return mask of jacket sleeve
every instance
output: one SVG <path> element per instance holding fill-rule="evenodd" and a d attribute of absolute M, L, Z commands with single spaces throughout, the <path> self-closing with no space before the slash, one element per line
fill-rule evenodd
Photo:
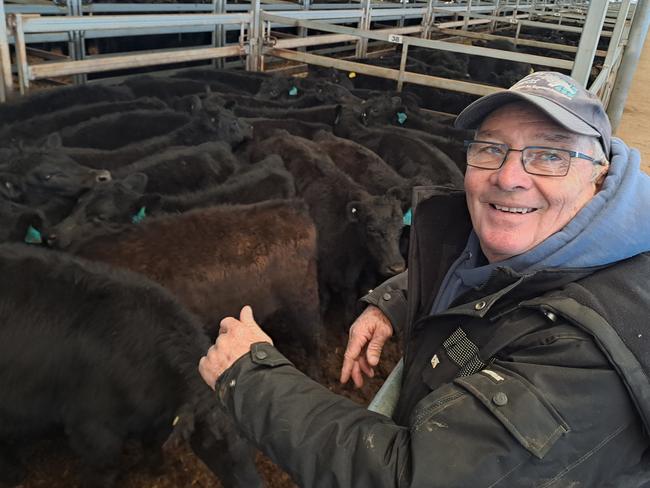
<path fill-rule="evenodd" d="M 393 328 L 394 332 L 401 332 L 407 319 L 407 294 L 408 270 L 386 280 L 360 299 L 361 303 L 367 305 L 375 305 L 387 316 Z"/>
<path fill-rule="evenodd" d="M 455 380 L 433 391 L 420 402 L 412 414 L 408 426 L 397 425 L 390 418 L 368 411 L 364 407 L 330 391 L 301 373 L 271 345 L 260 342 L 221 376 L 216 386 L 220 402 L 232 415 L 241 432 L 291 475 L 300 486 L 312 488 L 447 487 L 536 487 L 535 479 L 560 480 L 582 466 L 584 473 L 578 478 L 588 486 L 598 486 L 597 476 L 608 478 L 607 471 L 622 459 L 633 459 L 632 449 L 639 449 L 639 428 L 633 415 L 623 414 L 608 403 L 629 407 L 615 373 L 608 369 L 573 371 L 570 385 L 562 380 L 563 367 L 553 374 L 550 399 L 558 394 L 566 408 L 574 408 L 566 401 L 567 389 L 574 381 L 607 393 L 592 407 L 580 404 L 580 410 L 568 412 L 578 427 L 575 431 L 544 395 L 506 362 L 487 373 L 483 372 Z M 594 431 L 595 410 L 608 421 L 598 423 L 598 432 Z"/>

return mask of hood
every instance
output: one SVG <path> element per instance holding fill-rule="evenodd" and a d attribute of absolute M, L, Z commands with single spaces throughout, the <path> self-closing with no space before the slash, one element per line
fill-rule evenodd
<path fill-rule="evenodd" d="M 650 250 L 650 227 L 647 223 L 650 212 L 650 177 L 640 170 L 640 156 L 637 150 L 628 148 L 619 138 L 613 138 L 610 167 L 601 190 L 576 215 L 566 226 L 527 252 L 497 263 L 487 263 L 482 254 L 477 236 L 472 230 L 465 251 L 451 267 L 442 287 L 434 309 L 438 311 L 445 308 L 458 296 L 469 289 L 480 286 L 487 281 L 492 271 L 498 267 L 506 267 L 522 274 L 532 273 L 541 269 L 594 268 L 617 262 Z"/>

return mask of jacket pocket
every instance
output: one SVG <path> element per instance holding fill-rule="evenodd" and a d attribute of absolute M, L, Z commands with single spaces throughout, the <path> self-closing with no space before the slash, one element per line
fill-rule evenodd
<path fill-rule="evenodd" d="M 560 437 L 570 431 L 569 426 L 554 408 L 532 384 L 522 377 L 512 372 L 500 368 L 486 369 L 471 376 L 454 379 L 454 383 L 461 387 L 482 403 L 503 425 L 520 444 L 537 458 L 542 459 Z"/>

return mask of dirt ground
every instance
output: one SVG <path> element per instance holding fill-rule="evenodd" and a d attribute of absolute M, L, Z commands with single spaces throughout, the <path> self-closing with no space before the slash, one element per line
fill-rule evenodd
<path fill-rule="evenodd" d="M 625 141 L 628 145 L 637 149 L 641 152 L 643 169 L 650 174 L 650 98 L 646 92 L 650 84 L 650 43 L 646 40 L 626 103 L 621 123 L 615 135 Z"/>

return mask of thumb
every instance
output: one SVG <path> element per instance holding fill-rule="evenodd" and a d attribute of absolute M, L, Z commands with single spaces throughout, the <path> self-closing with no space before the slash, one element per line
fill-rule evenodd
<path fill-rule="evenodd" d="M 240 322 L 241 322 L 247 325 L 257 325 L 254 318 L 252 309 L 249 305 L 245 305 L 242 309 L 240 313 Z"/>
<path fill-rule="evenodd" d="M 376 366 L 379 362 L 383 346 L 386 341 L 386 337 L 374 335 L 368 345 L 366 354 L 367 360 L 370 366 Z"/>

